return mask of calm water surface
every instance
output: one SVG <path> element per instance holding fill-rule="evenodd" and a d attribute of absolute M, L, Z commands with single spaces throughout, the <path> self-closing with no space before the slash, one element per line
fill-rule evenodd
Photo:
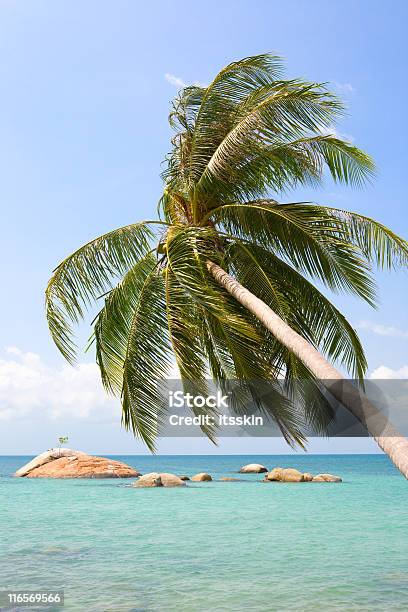
<path fill-rule="evenodd" d="M 189 487 L 177 489 L 136 489 L 129 487 L 129 481 L 107 480 L 81 480 L 13 479 L 11 474 L 29 459 L 24 457 L 0 457 L 0 589 L 65 589 L 65 611 L 201 612 L 270 611 L 381 611 L 408 610 L 408 484 L 384 456 L 326 456 L 115 456 L 143 472 L 164 471 L 190 475 L 205 470 L 215 477 L 233 476 L 243 464 L 257 461 L 271 468 L 277 466 L 295 467 L 303 471 L 335 473 L 345 478 L 342 484 L 283 484 L 261 483 L 262 475 L 245 475 L 242 482 L 189 483 Z"/>

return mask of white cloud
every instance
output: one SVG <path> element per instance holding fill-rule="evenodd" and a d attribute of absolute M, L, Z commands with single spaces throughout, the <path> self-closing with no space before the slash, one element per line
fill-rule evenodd
<path fill-rule="evenodd" d="M 180 89 L 188 86 L 188 84 L 180 77 L 174 75 L 170 73 L 165 73 L 164 77 L 168 83 L 169 82 L 172 85 Z M 204 88 L 208 86 L 207 85 L 199 81 L 194 81 L 193 85 Z"/>
<path fill-rule="evenodd" d="M 186 84 L 181 78 L 169 73 L 164 74 L 165 78 L 170 84 L 179 88 L 183 88 L 187 86 Z"/>
<path fill-rule="evenodd" d="M 337 81 L 333 81 L 334 84 L 336 88 L 339 91 L 343 93 L 353 93 L 355 90 L 351 83 L 347 82 L 345 83 L 341 83 Z"/>
<path fill-rule="evenodd" d="M 393 326 L 387 326 L 373 323 L 369 321 L 363 320 L 365 321 L 360 321 L 357 327 L 363 329 L 370 331 L 376 335 L 383 336 L 408 339 L 408 331 L 405 331 Z"/>
<path fill-rule="evenodd" d="M 81 419 L 93 422 L 119 423 L 121 415 L 120 399 L 106 393 L 101 382 L 99 369 L 96 363 L 82 363 L 72 366 L 63 362 L 56 366 L 48 366 L 38 354 L 22 351 L 16 347 L 9 347 L 5 350 L 6 358 L 0 359 L 0 421 L 7 421 L 33 418 L 54 421 L 65 419 Z M 174 363 L 169 374 L 168 379 L 179 379 L 180 375 L 177 365 Z"/>
<path fill-rule="evenodd" d="M 120 401 L 108 395 L 103 390 L 97 365 L 93 363 L 80 363 L 74 367 L 63 363 L 57 366 L 48 366 L 36 353 L 24 352 L 15 347 L 9 347 L 6 351 L 7 357 L 0 360 L 0 420 L 16 420 L 42 417 L 48 420 L 71 419 L 84 419 L 101 422 L 111 422 L 120 420 Z"/>
<path fill-rule="evenodd" d="M 403 366 L 399 369 L 393 369 L 383 365 L 381 365 L 372 372 L 369 377 L 371 379 L 408 379 L 408 365 Z"/>

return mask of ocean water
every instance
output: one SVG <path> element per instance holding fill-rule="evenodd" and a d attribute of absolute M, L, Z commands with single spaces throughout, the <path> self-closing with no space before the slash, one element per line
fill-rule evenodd
<path fill-rule="evenodd" d="M 275 466 L 293 467 L 314 473 L 327 472 L 342 475 L 344 483 L 295 484 L 261 483 L 262 475 L 245 475 L 242 482 L 189 483 L 188 487 L 171 489 L 137 489 L 129 487 L 129 480 L 76 480 L 14 479 L 10 476 L 29 457 L 0 457 L 0 589 L 35 590 L 64 589 L 66 611 L 188 612 L 281 611 L 390 611 L 408 609 L 408 482 L 400 476 L 385 456 L 378 455 L 344 456 L 120 456 L 116 458 L 136 467 L 142 472 L 163 471 L 192 475 L 205 470 L 215 477 L 234 476 L 242 465 L 257 461 L 271 468 Z"/>

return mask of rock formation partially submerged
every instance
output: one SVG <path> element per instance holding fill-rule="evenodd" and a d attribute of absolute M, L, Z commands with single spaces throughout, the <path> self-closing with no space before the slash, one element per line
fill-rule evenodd
<path fill-rule="evenodd" d="M 254 463 L 255 464 L 248 464 L 242 467 L 239 471 L 241 473 L 263 473 L 268 472 L 268 469 L 264 466 L 263 465 Z"/>
<path fill-rule="evenodd" d="M 342 478 L 338 476 L 329 474 L 321 474 L 314 476 L 312 481 L 315 482 L 342 482 Z"/>
<path fill-rule="evenodd" d="M 186 483 L 180 478 L 177 475 L 169 473 L 161 473 L 153 472 L 140 477 L 133 485 L 135 487 L 171 487 L 186 486 Z"/>
<path fill-rule="evenodd" d="M 34 469 L 52 461 L 59 459 L 62 457 L 69 457 L 73 456 L 86 455 L 86 453 L 66 448 L 54 448 L 40 454 L 16 471 L 15 476 L 20 477 L 27 476 L 28 473 Z"/>
<path fill-rule="evenodd" d="M 207 473 L 199 473 L 197 474 L 191 478 L 191 481 L 197 482 L 208 481 L 212 481 L 212 476 Z"/>
<path fill-rule="evenodd" d="M 336 482 L 342 482 L 342 480 L 339 476 L 335 476 L 330 474 L 321 474 L 314 476 L 309 473 L 302 473 L 296 469 L 276 467 L 265 475 L 264 482 Z"/>
<path fill-rule="evenodd" d="M 102 457 L 91 456 L 79 451 L 68 449 L 50 449 L 50 450 L 37 456 L 31 461 L 18 470 L 14 475 L 18 477 L 37 478 L 130 478 L 140 476 L 140 473 L 133 468 L 122 462 Z"/>
<path fill-rule="evenodd" d="M 269 481 L 288 482 L 300 482 L 304 481 L 303 474 L 299 471 L 295 469 L 291 468 L 283 468 L 277 467 L 272 470 L 265 475 L 265 480 Z"/>

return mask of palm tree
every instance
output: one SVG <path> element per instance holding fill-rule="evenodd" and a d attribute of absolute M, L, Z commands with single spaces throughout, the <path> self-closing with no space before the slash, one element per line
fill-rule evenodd
<path fill-rule="evenodd" d="M 326 171 L 336 181 L 359 187 L 374 175 L 374 165 L 368 154 L 336 135 L 333 126 L 343 112 L 343 103 L 322 84 L 283 78 L 280 58 L 261 54 L 225 66 L 208 87 L 192 86 L 180 90 L 168 119 L 175 132 L 163 175 L 165 186 L 159 204 L 160 218 L 119 228 L 83 245 L 56 268 L 46 290 L 47 317 L 52 337 L 63 355 L 72 363 L 76 353 L 71 327 L 83 317 L 88 306 L 103 296 L 103 306 L 95 318 L 92 339 L 105 388 L 121 397 L 123 422 L 154 451 L 155 437 L 164 412 L 160 383 L 168 377 L 175 358 L 185 387 L 206 394 L 208 371 L 222 389 L 234 379 L 233 410 L 239 410 L 250 400 L 272 416 L 289 444 L 305 444 L 305 427 L 325 432 L 334 414 L 326 390 L 341 400 L 366 427 L 403 474 L 408 478 L 408 442 L 377 411 L 354 384 L 348 383 L 330 362 L 335 362 L 362 384 L 367 365 L 360 339 L 346 318 L 311 281 L 316 280 L 331 290 L 352 293 L 375 306 L 374 265 L 387 269 L 408 264 L 408 243 L 381 224 L 365 216 L 309 202 L 280 203 L 269 194 L 282 194 L 297 186 L 320 184 Z M 255 381 L 273 380 L 284 379 L 264 397 Z M 214 430 L 202 428 L 213 439 Z"/>

